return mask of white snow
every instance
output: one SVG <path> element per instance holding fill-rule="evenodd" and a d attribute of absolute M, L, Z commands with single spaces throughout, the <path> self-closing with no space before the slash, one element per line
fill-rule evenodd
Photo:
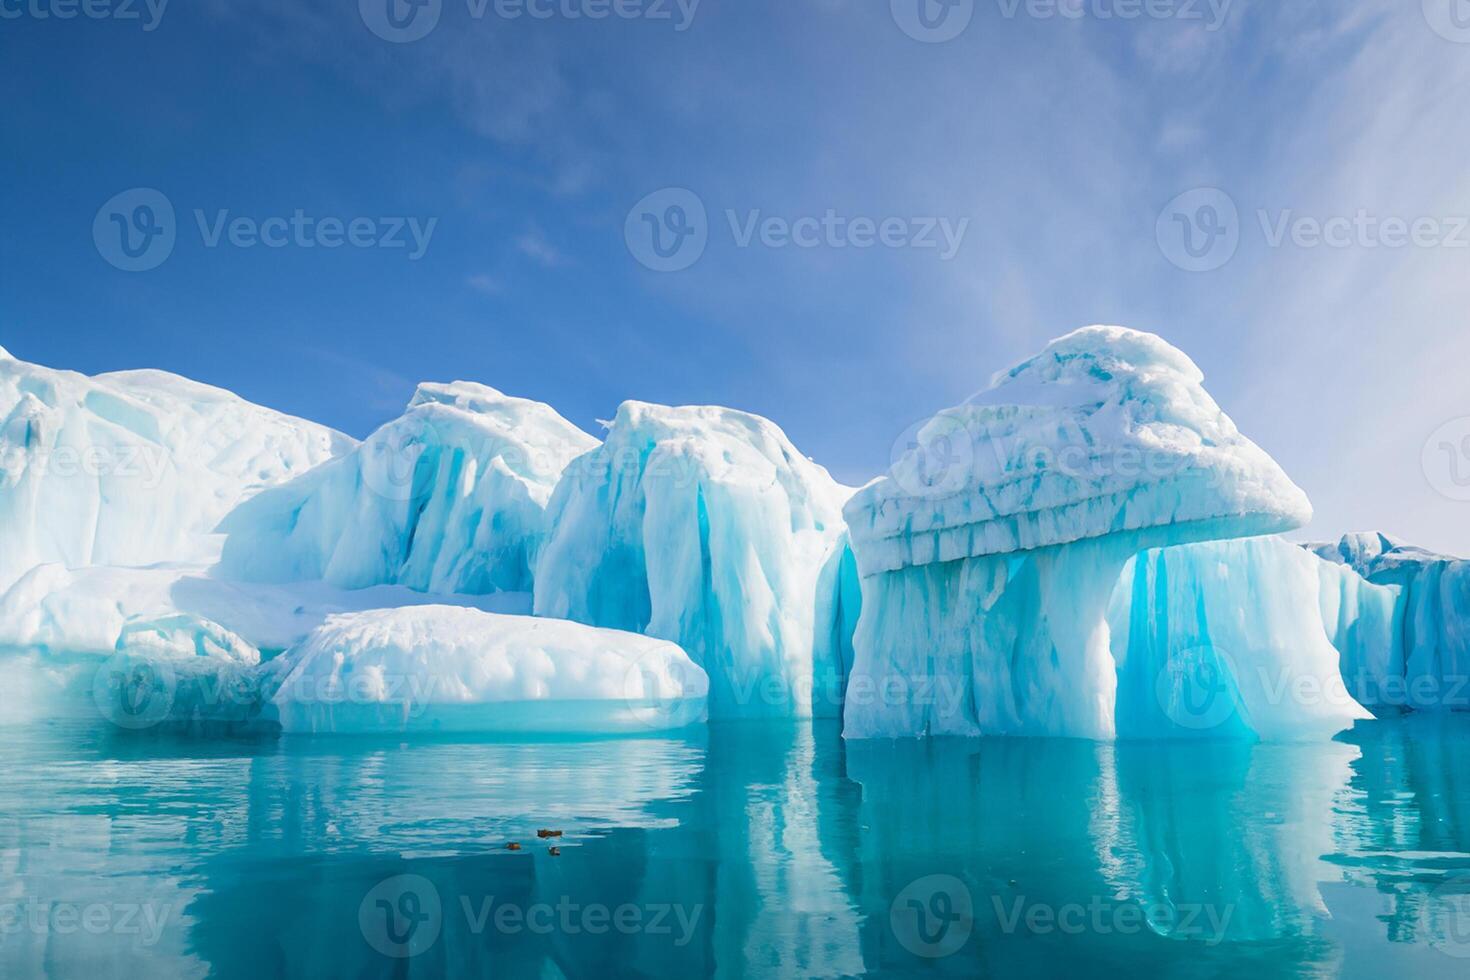
<path fill-rule="evenodd" d="M 531 563 L 545 533 L 544 512 L 556 481 L 570 461 L 596 447 L 598 442 L 542 403 L 507 396 L 480 384 L 421 384 L 405 414 L 377 431 L 355 451 L 289 484 L 254 498 L 226 519 L 222 572 L 250 581 L 285 582 L 320 580 L 335 586 L 354 589 L 383 584 L 403 584 L 419 591 L 441 594 L 531 591 Z"/>
<path fill-rule="evenodd" d="M 535 614 L 644 633 L 679 643 L 710 674 L 710 711 L 714 717 L 801 716 L 834 711 L 850 661 L 846 645 L 856 613 L 855 568 L 847 557 L 841 506 L 851 491 L 832 480 L 827 471 L 800 454 L 777 426 L 758 416 L 719 407 L 667 407 L 629 401 L 620 407 L 603 446 L 569 466 L 548 507 L 550 537 L 536 566 Z"/>
<path fill-rule="evenodd" d="M 286 654 L 272 672 L 280 682 L 272 701 L 287 732 L 435 731 L 625 733 L 680 728 L 704 719 L 708 680 L 675 644 L 638 635 L 561 621 L 492 614 L 463 608 L 425 606 L 333 616 L 301 646 Z"/>
<path fill-rule="evenodd" d="M 226 512 L 261 488 L 280 483 L 350 448 L 353 441 L 332 430 L 252 405 L 227 392 L 158 371 L 125 372 L 92 378 L 0 357 L 0 538 L 0 588 L 37 565 L 54 561 L 74 567 L 90 565 L 144 565 L 162 561 L 211 561 L 219 551 L 214 529 Z"/>
<path fill-rule="evenodd" d="M 1243 437 L 1204 390 L 1198 367 L 1158 337 L 1118 327 L 1089 327 L 1055 341 L 1040 354 L 994 379 L 991 389 L 968 404 L 936 415 L 889 474 L 860 491 L 845 508 L 864 594 L 844 721 L 848 737 L 999 734 L 1113 738 L 1118 731 L 1117 671 L 1107 613 L 1110 599 L 1129 559 L 1147 548 L 1290 529 L 1310 518 L 1310 504 L 1268 455 Z"/>
<path fill-rule="evenodd" d="M 1277 532 L 1305 524 L 1312 513 L 1306 496 L 1261 449 L 1244 437 L 1203 388 L 1203 374 L 1185 355 L 1154 335 L 1119 327 L 1086 327 L 1051 343 L 1042 353 L 995 377 L 989 389 L 966 404 L 940 412 L 918 433 L 916 445 L 896 462 L 889 474 L 859 491 L 845 509 L 862 574 L 1037 548 L 1167 525 L 1176 540 L 1218 538 Z"/>
<path fill-rule="evenodd" d="M 73 570 L 54 564 L 35 568 L 0 596 L 0 648 L 39 650 L 54 655 L 114 651 L 129 620 L 161 620 L 180 615 L 217 623 L 269 657 L 301 642 L 333 614 L 424 604 L 459 605 L 510 614 L 529 613 L 531 597 L 526 593 L 505 593 L 487 596 L 428 596 L 397 585 L 344 591 L 322 583 L 270 584 L 244 583 L 221 578 L 210 569 L 184 565 L 137 569 L 100 567 Z"/>

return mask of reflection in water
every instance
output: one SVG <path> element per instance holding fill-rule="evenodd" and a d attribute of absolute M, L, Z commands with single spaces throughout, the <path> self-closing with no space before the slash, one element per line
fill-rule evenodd
<path fill-rule="evenodd" d="M 0 778 L 0 976 L 246 977 L 1009 975 L 1110 970 L 1167 975 L 1368 976 L 1406 968 L 1421 976 L 1464 976 L 1470 933 L 1470 717 L 1367 722 L 1336 744 L 1261 745 L 1221 742 L 1099 744 L 1057 740 L 945 740 L 843 744 L 834 725 L 719 725 L 683 738 L 538 743 L 262 738 L 222 740 L 45 729 L 12 729 Z"/>

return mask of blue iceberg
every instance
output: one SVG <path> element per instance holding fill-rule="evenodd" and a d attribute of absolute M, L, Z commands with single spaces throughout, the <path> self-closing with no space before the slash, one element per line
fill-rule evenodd
<path fill-rule="evenodd" d="M 1245 438 L 1203 388 L 1203 374 L 1185 355 L 1153 335 L 1117 327 L 1088 327 L 1055 341 L 1038 355 L 997 376 L 988 391 L 931 419 L 888 474 L 856 493 L 845 509 L 864 596 L 844 719 L 848 738 L 935 735 L 1041 735 L 1112 739 L 1120 729 L 1119 669 L 1109 622 L 1110 602 L 1131 558 L 1149 548 L 1281 532 L 1305 524 L 1312 512 L 1306 497 L 1265 452 Z"/>
<path fill-rule="evenodd" d="M 796 717 L 838 712 L 851 655 L 850 637 L 857 610 L 856 565 L 848 553 L 841 508 L 850 491 L 797 451 L 778 426 L 756 415 L 715 407 L 671 408 L 630 401 L 621 406 L 602 446 L 569 466 L 547 509 L 550 536 L 536 566 L 534 613 L 676 641 L 709 674 L 711 717 Z"/>

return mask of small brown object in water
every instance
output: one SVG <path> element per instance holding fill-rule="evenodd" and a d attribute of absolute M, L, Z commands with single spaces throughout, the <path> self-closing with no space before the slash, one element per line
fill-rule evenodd
<path fill-rule="evenodd" d="M 563 836 L 563 831 L 557 830 L 542 829 L 537 831 L 538 837 L 543 839 L 552 838 L 559 838 Z"/>
<path fill-rule="evenodd" d="M 521 845 L 515 842 L 511 842 L 506 845 L 506 849 L 512 851 L 517 851 L 521 850 Z"/>

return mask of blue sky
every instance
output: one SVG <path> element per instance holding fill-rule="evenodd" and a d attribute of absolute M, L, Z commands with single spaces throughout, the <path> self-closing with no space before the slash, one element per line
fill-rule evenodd
<path fill-rule="evenodd" d="M 517 0 L 434 0 L 417 11 L 396 0 L 399 23 L 432 31 L 409 42 L 386 21 L 386 0 L 181 0 L 62 20 L 70 0 L 0 0 L 0 75 L 12 96 L 0 106 L 0 343 L 20 358 L 88 372 L 147 366 L 175 371 L 361 436 L 399 411 L 418 380 L 471 379 L 548 402 L 591 431 L 625 399 L 732 405 L 774 418 L 804 451 L 852 484 L 876 475 L 913 422 L 964 398 L 1049 339 L 1086 323 L 1120 323 L 1160 333 L 1195 358 L 1220 404 L 1306 488 L 1319 512 L 1309 536 L 1380 527 L 1432 546 L 1470 554 L 1469 470 L 1470 256 L 1470 136 L 1462 109 L 1470 75 L 1468 0 L 958 0 L 947 21 L 937 0 L 861 0 L 620 0 L 614 17 L 612 0 L 535 0 L 533 18 Z M 138 219 L 136 187 L 156 190 L 175 212 L 173 249 L 152 269 L 135 272 L 94 227 L 100 210 Z M 687 196 L 705 210 L 697 262 L 670 272 L 637 236 L 646 214 L 663 223 Z"/>

